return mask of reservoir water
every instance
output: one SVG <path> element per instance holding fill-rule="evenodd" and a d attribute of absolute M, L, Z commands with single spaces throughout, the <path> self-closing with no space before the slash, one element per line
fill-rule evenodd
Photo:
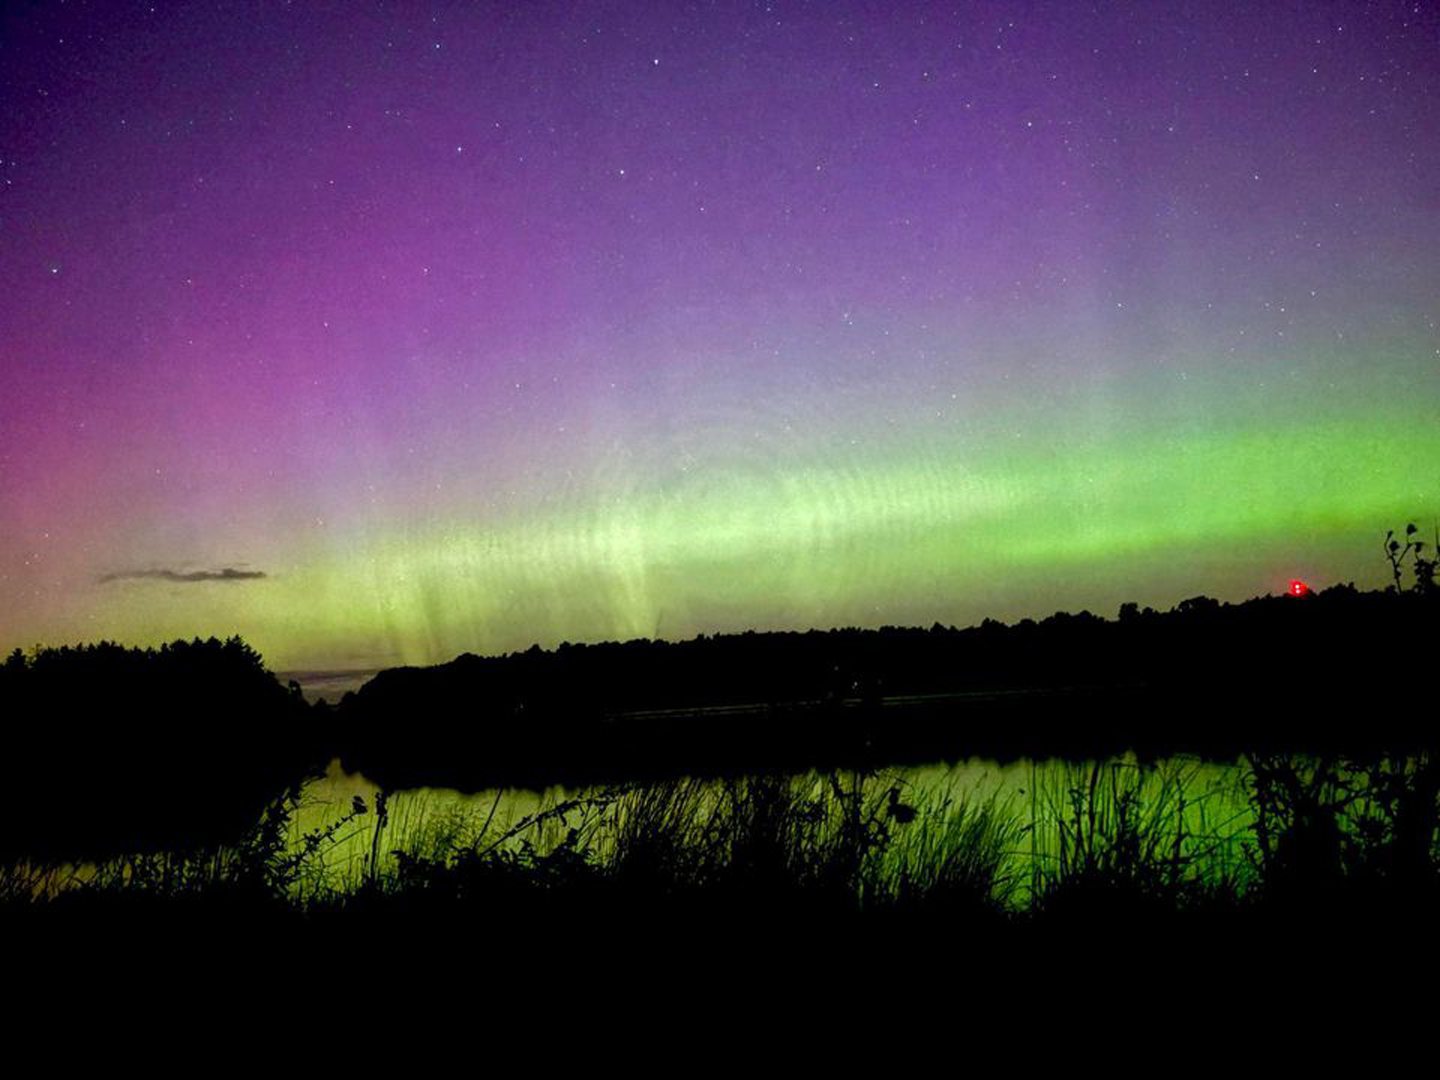
<path fill-rule="evenodd" d="M 1249 769 L 1241 762 L 1216 762 L 1180 756 L 1147 763 L 1119 756 L 1100 761 L 1021 760 L 1004 763 L 980 759 L 864 772 L 808 772 L 783 778 L 800 798 L 838 805 L 851 798 L 860 815 L 887 828 L 897 841 L 983 807 L 1008 824 L 1010 869 L 1023 879 L 1035 864 L 1062 857 L 1062 848 L 1114 831 L 1116 813 L 1127 814 L 1147 843 L 1179 844 L 1185 859 L 1232 871 L 1245 865 L 1245 845 L 1253 835 L 1254 818 L 1248 787 Z M 377 867 L 382 870 L 395 850 L 440 857 L 463 850 L 529 843 L 542 852 L 560 841 L 571 828 L 585 827 L 588 842 L 600 852 L 645 788 L 495 789 L 466 793 L 444 788 L 421 788 L 384 793 L 362 775 L 346 773 L 337 762 L 307 786 L 291 825 L 291 844 L 299 847 L 307 836 L 324 838 L 311 846 L 328 882 L 343 889 L 359 883 Z M 700 818 L 723 802 L 743 779 L 672 781 L 688 787 Z"/>

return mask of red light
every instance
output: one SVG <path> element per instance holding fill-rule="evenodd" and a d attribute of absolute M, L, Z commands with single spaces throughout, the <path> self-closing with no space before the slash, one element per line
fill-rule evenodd
<path fill-rule="evenodd" d="M 1290 581 L 1288 591 L 1290 595 L 1299 597 L 1309 594 L 1311 591 L 1308 585 L 1300 580 L 1296 579 Z"/>

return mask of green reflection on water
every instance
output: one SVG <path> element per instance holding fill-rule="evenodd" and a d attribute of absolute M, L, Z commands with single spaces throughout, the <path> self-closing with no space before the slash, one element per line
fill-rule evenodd
<path fill-rule="evenodd" d="M 1155 859 L 1172 860 L 1196 881 L 1222 877 L 1242 883 L 1250 866 L 1244 845 L 1253 837 L 1254 814 L 1248 788 L 1249 771 L 1243 764 L 1177 757 L 1146 763 L 1126 755 L 1101 761 L 1025 760 L 1003 763 L 981 759 L 853 773 L 803 773 L 788 779 L 800 799 L 822 799 L 832 792 L 859 793 L 867 816 L 885 826 L 886 842 L 871 855 L 899 874 L 907 860 L 921 859 L 954 816 L 989 807 L 1003 827 L 1005 903 L 1025 906 L 1046 874 L 1074 868 L 1076 856 L 1101 857 L 1095 847 L 1114 841 L 1116 805 L 1128 799 L 1133 821 Z M 305 836 L 327 832 L 326 842 L 316 847 L 301 890 L 347 892 L 387 872 L 397 850 L 419 857 L 443 859 L 460 851 L 529 844 L 542 853 L 553 849 L 577 822 L 586 821 L 583 844 L 600 863 L 612 855 L 621 819 L 634 804 L 617 788 L 494 789 L 470 793 L 434 788 L 395 791 L 384 796 L 384 823 L 378 813 L 380 789 L 362 775 L 345 773 L 334 761 L 324 777 L 309 783 L 291 825 L 291 845 L 298 850 Z M 727 789 L 725 780 L 698 781 L 701 818 L 721 807 Z M 889 808 L 894 803 L 903 809 L 899 818 Z"/>

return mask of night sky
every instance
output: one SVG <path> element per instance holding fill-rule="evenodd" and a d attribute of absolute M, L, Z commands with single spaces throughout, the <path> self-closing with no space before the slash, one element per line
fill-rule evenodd
<path fill-rule="evenodd" d="M 0 646 L 241 634 L 277 668 L 372 666 L 575 641 L 758 628 L 974 622 L 1086 607 L 1109 616 L 1124 599 L 1166 607 L 1198 592 L 1232 600 L 1283 589 L 1290 578 L 1384 584 L 1383 531 L 1440 515 L 1440 14 L 1432 3 L 680 4 L 245 4 L 5 4 L 0 35 Z"/>

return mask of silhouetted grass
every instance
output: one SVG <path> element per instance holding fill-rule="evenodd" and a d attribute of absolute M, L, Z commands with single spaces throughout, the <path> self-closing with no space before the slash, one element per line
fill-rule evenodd
<path fill-rule="evenodd" d="M 1253 757 L 1248 778 L 1256 816 L 1253 856 L 1265 900 L 1276 909 L 1322 911 L 1334 916 L 1345 914 L 1391 918 L 1432 911 L 1437 898 L 1437 822 L 1440 818 L 1440 758 L 1429 752 L 1404 756 L 1372 755 L 1363 757 L 1271 755 Z"/>
<path fill-rule="evenodd" d="M 1034 915 L 1120 919 L 1184 912 L 1238 900 L 1248 879 L 1234 832 L 1235 814 L 1221 812 L 1221 820 L 1215 822 L 1210 809 L 1219 791 L 1197 791 L 1195 764 L 1181 761 L 1146 767 L 1127 760 L 1112 760 L 1084 765 L 1066 765 L 1049 773 L 1034 795 L 1053 847 L 1032 860 L 1031 906 Z"/>
<path fill-rule="evenodd" d="M 217 915 L 386 927 L 450 927 L 467 934 L 498 932 L 495 928 L 582 926 L 600 936 L 662 926 L 683 935 L 784 935 L 825 925 L 922 926 L 934 933 L 972 935 L 980 928 L 1178 925 L 1214 917 L 1288 926 L 1302 918 L 1353 927 L 1355 914 L 1420 917 L 1437 896 L 1435 764 L 1429 756 L 1360 760 L 1256 758 L 1244 771 L 1244 801 L 1200 782 L 1194 763 L 1117 760 L 1041 769 L 1026 798 L 990 794 L 961 798 L 941 788 L 916 787 L 891 774 L 837 772 L 655 782 L 551 800 L 513 821 L 500 812 L 500 797 L 463 808 L 424 799 L 355 798 L 337 818 L 303 833 L 294 828 L 303 793 L 297 787 L 275 801 L 242 843 L 187 851 L 137 853 L 76 868 L 13 863 L 0 874 L 0 901 L 8 914 L 123 918 L 135 910 L 208 919 Z"/>

